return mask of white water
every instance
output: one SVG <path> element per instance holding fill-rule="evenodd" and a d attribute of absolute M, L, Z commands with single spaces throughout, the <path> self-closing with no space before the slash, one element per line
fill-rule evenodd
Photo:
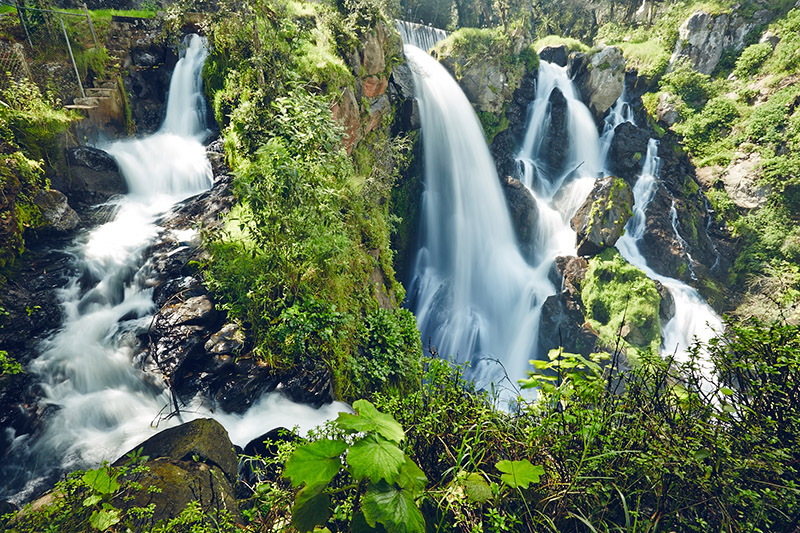
<path fill-rule="evenodd" d="M 621 95 L 610 110 L 604 121 L 604 127 L 600 139 L 600 159 L 604 164 L 604 174 L 609 175 L 607 166 L 609 154 L 616 127 L 621 124 L 626 122 L 635 125 L 635 120 L 632 108 L 627 100 L 626 89 L 625 86 Z"/>
<path fill-rule="evenodd" d="M 514 398 L 516 380 L 525 376 L 528 360 L 534 357 L 541 304 L 554 290 L 546 275 L 527 264 L 520 254 L 501 187 L 478 120 L 470 104 L 455 81 L 439 63 L 417 47 L 406 45 L 405 51 L 414 75 L 421 120 L 425 174 L 422 204 L 421 243 L 409 292 L 411 308 L 415 313 L 425 348 L 430 340 L 441 356 L 472 363 L 470 375 L 479 387 L 487 387 L 491 381 L 501 390 L 501 399 Z M 504 368 L 511 380 L 511 385 L 503 385 Z"/>
<path fill-rule="evenodd" d="M 696 290 L 681 281 L 658 274 L 649 267 L 638 246 L 646 229 L 646 210 L 659 185 L 658 176 L 660 161 L 657 155 L 658 142 L 652 138 L 649 143 L 643 170 L 634 187 L 634 200 L 633 217 L 627 222 L 625 234 L 617 241 L 617 248 L 626 260 L 644 271 L 649 278 L 659 281 L 669 290 L 675 301 L 675 316 L 662 326 L 662 352 L 664 356 L 675 355 L 677 361 L 686 361 L 686 349 L 696 340 L 707 341 L 722 330 L 722 323 L 719 317 L 702 298 Z M 704 365 L 706 376 L 710 378 L 710 367 Z"/>
<path fill-rule="evenodd" d="M 191 235 L 164 235 L 156 220 L 176 202 L 209 188 L 213 175 L 202 143 L 206 133 L 200 71 L 206 55 L 204 40 L 195 35 L 188 37 L 185 55 L 177 64 L 171 81 L 166 119 L 157 133 L 146 138 L 117 142 L 105 148 L 116 158 L 131 193 L 112 202 L 115 213 L 111 220 L 79 237 L 71 248 L 81 271 L 59 294 L 64 316 L 63 328 L 41 344 L 41 354 L 29 368 L 40 379 L 45 403 L 52 411 L 41 434 L 34 439 L 28 435 L 14 439 L 9 455 L 18 462 L 2 466 L 6 496 L 18 502 L 27 500 L 54 471 L 96 466 L 104 461 L 112 461 L 162 429 L 202 416 L 213 416 L 226 427 L 234 443 L 244 446 L 249 440 L 279 425 L 307 430 L 347 409 L 343 404 L 332 404 L 320 410 L 294 404 L 277 393 L 265 395 L 244 415 L 212 414 L 198 399 L 186 408 L 182 416 L 159 421 L 160 413 L 169 412 L 170 397 L 160 377 L 140 370 L 137 334 L 148 327 L 155 310 L 144 251 L 157 237 L 184 240 Z"/>
<path fill-rule="evenodd" d="M 401 35 L 403 43 L 412 45 L 423 50 L 428 51 L 436 45 L 440 41 L 445 39 L 448 35 L 446 31 L 441 29 L 412 22 L 396 20 L 395 25 Z"/>

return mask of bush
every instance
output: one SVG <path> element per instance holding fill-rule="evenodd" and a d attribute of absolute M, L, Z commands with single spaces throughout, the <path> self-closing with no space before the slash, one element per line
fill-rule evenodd
<path fill-rule="evenodd" d="M 756 73 L 761 65 L 772 52 L 772 47 L 770 43 L 766 42 L 751 45 L 744 49 L 739 58 L 737 59 L 733 73 L 737 78 L 745 78 Z"/>
<path fill-rule="evenodd" d="M 694 109 L 700 109 L 708 100 L 714 96 L 714 90 L 710 76 L 698 72 L 693 68 L 688 60 L 682 60 L 677 63 L 672 71 L 664 74 L 660 82 L 660 86 L 661 90 L 670 92 L 682 98 L 685 103 Z"/>

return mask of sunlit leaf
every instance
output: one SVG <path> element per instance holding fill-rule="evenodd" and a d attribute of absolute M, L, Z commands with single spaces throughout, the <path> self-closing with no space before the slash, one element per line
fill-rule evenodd
<path fill-rule="evenodd" d="M 324 485 L 330 482 L 339 471 L 342 465 L 339 456 L 347 449 L 347 442 L 336 440 L 324 439 L 307 444 L 296 449 L 285 465 L 283 476 L 291 479 L 293 485 L 297 487 L 303 484 L 307 486 Z"/>
<path fill-rule="evenodd" d="M 459 484 L 463 487 L 469 501 L 473 503 L 484 503 L 492 498 L 493 495 L 490 487 L 482 475 L 478 473 L 471 473 L 458 480 Z"/>
<path fill-rule="evenodd" d="M 530 483 L 538 483 L 541 475 L 545 474 L 544 469 L 541 465 L 534 466 L 526 459 L 519 461 L 511 461 L 505 460 L 499 461 L 496 465 L 497 469 L 504 473 L 501 476 L 501 480 L 509 486 L 513 488 L 528 488 Z"/>
<path fill-rule="evenodd" d="M 374 436 L 369 436 L 354 444 L 350 449 L 347 455 L 347 462 L 351 467 L 351 473 L 355 479 L 369 478 L 374 484 L 383 479 L 389 482 L 395 482 L 401 467 L 405 462 L 405 453 L 394 444 L 383 438 Z"/>
<path fill-rule="evenodd" d="M 342 429 L 349 430 L 353 432 L 376 432 L 385 438 L 393 442 L 398 443 L 403 439 L 405 435 L 401 425 L 390 416 L 377 410 L 374 405 L 364 399 L 354 402 L 353 407 L 357 413 L 356 415 L 345 413 L 340 413 L 337 419 L 337 423 Z"/>
<path fill-rule="evenodd" d="M 94 491 L 103 494 L 109 494 L 113 493 L 119 489 L 119 485 L 116 480 L 116 476 L 110 476 L 106 468 L 99 468 L 92 470 L 87 470 L 82 477 L 83 482 Z"/>
<path fill-rule="evenodd" d="M 95 510 L 90 517 L 89 521 L 91 526 L 100 531 L 104 531 L 120 521 L 119 514 L 119 510 L 114 509 Z"/>

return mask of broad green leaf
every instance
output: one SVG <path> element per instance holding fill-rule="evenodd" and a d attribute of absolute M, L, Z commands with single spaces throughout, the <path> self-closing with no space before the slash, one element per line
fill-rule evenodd
<path fill-rule="evenodd" d="M 424 489 L 428 481 L 424 473 L 410 457 L 405 456 L 405 461 L 400 470 L 397 480 L 397 484 L 402 488 L 410 491 L 413 497 L 418 496 Z"/>
<path fill-rule="evenodd" d="M 381 481 L 377 484 L 370 484 L 361 502 L 362 511 L 368 524 L 373 527 L 378 523 L 382 524 L 386 529 L 388 533 L 423 533 L 425 529 L 425 521 L 410 492 L 395 485 Z"/>
<path fill-rule="evenodd" d="M 401 467 L 405 462 L 405 453 L 394 444 L 383 438 L 370 435 L 354 444 L 347 453 L 347 462 L 351 468 L 351 473 L 357 481 L 368 477 L 374 484 L 383 479 L 391 483 L 395 481 Z"/>
<path fill-rule="evenodd" d="M 93 490 L 101 494 L 111 494 L 115 492 L 119 489 L 119 485 L 116 480 L 116 476 L 110 476 L 106 468 L 102 467 L 94 470 L 87 470 L 82 477 L 84 483 Z"/>
<path fill-rule="evenodd" d="M 731 389 L 726 387 L 721 387 L 720 390 L 721 393 L 727 396 L 732 396 L 734 393 L 735 392 Z"/>
<path fill-rule="evenodd" d="M 380 523 L 376 523 L 374 526 L 370 526 L 365 519 L 363 512 L 360 511 L 355 513 L 350 524 L 350 533 L 385 533 L 386 529 Z"/>
<path fill-rule="evenodd" d="M 339 457 L 347 448 L 347 443 L 340 440 L 325 439 L 309 443 L 296 449 L 285 465 L 283 476 L 291 479 L 293 486 L 297 487 L 304 483 L 306 486 L 325 485 L 330 482 L 339 471 L 342 465 Z"/>
<path fill-rule="evenodd" d="M 538 483 L 541 475 L 545 474 L 544 469 L 541 465 L 534 466 L 526 459 L 519 461 L 511 461 L 505 460 L 499 461 L 496 465 L 497 469 L 504 473 L 501 476 L 501 480 L 509 486 L 513 488 L 517 488 L 521 487 L 527 489 L 531 482 Z"/>
<path fill-rule="evenodd" d="M 119 510 L 115 509 L 104 509 L 102 510 L 95 510 L 91 515 L 89 521 L 91 526 L 100 531 L 104 531 L 120 521 L 119 514 Z"/>
<path fill-rule="evenodd" d="M 460 479 L 459 482 L 463 487 L 469 501 L 473 503 L 484 503 L 490 500 L 493 495 L 490 487 L 480 473 L 471 473 Z"/>
<path fill-rule="evenodd" d="M 711 457 L 712 453 L 711 451 L 705 448 L 702 448 L 694 452 L 694 458 L 698 460 L 703 460 L 709 457 Z"/>
<path fill-rule="evenodd" d="M 353 407 L 357 413 L 356 415 L 345 413 L 340 413 L 337 419 L 337 424 L 343 429 L 355 432 L 376 432 L 385 438 L 393 442 L 398 443 L 405 437 L 404 432 L 401 425 L 390 416 L 377 410 L 369 401 L 361 399 L 354 402 Z"/>
<path fill-rule="evenodd" d="M 296 497 L 292 511 L 291 524 L 301 532 L 306 532 L 314 530 L 315 526 L 326 523 L 330 515 L 330 499 L 329 495 L 323 492 L 324 485 L 306 486 L 299 492 Z"/>
<path fill-rule="evenodd" d="M 100 502 L 102 498 L 100 495 L 95 494 L 86 498 L 83 502 L 83 506 L 86 507 L 90 507 Z"/>

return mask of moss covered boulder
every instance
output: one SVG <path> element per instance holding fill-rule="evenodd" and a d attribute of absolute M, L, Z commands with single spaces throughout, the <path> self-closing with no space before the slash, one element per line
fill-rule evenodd
<path fill-rule="evenodd" d="M 661 299 L 654 281 L 650 280 L 641 270 L 627 263 L 615 249 L 608 248 L 590 260 L 585 278 L 581 285 L 581 297 L 589 322 L 600 335 L 600 341 L 608 349 L 613 349 L 617 344 L 618 336 L 622 341 L 621 346 L 625 348 L 629 359 L 635 360 L 637 354 L 644 351 L 657 352 L 661 343 L 661 326 L 659 314 Z"/>
<path fill-rule="evenodd" d="M 612 247 L 623 233 L 626 222 L 632 215 L 631 207 L 634 201 L 633 193 L 630 185 L 622 179 L 612 176 L 597 181 L 592 191 L 571 220 L 571 225 L 577 234 L 577 253 L 582 256 L 599 254 L 605 247 Z"/>

